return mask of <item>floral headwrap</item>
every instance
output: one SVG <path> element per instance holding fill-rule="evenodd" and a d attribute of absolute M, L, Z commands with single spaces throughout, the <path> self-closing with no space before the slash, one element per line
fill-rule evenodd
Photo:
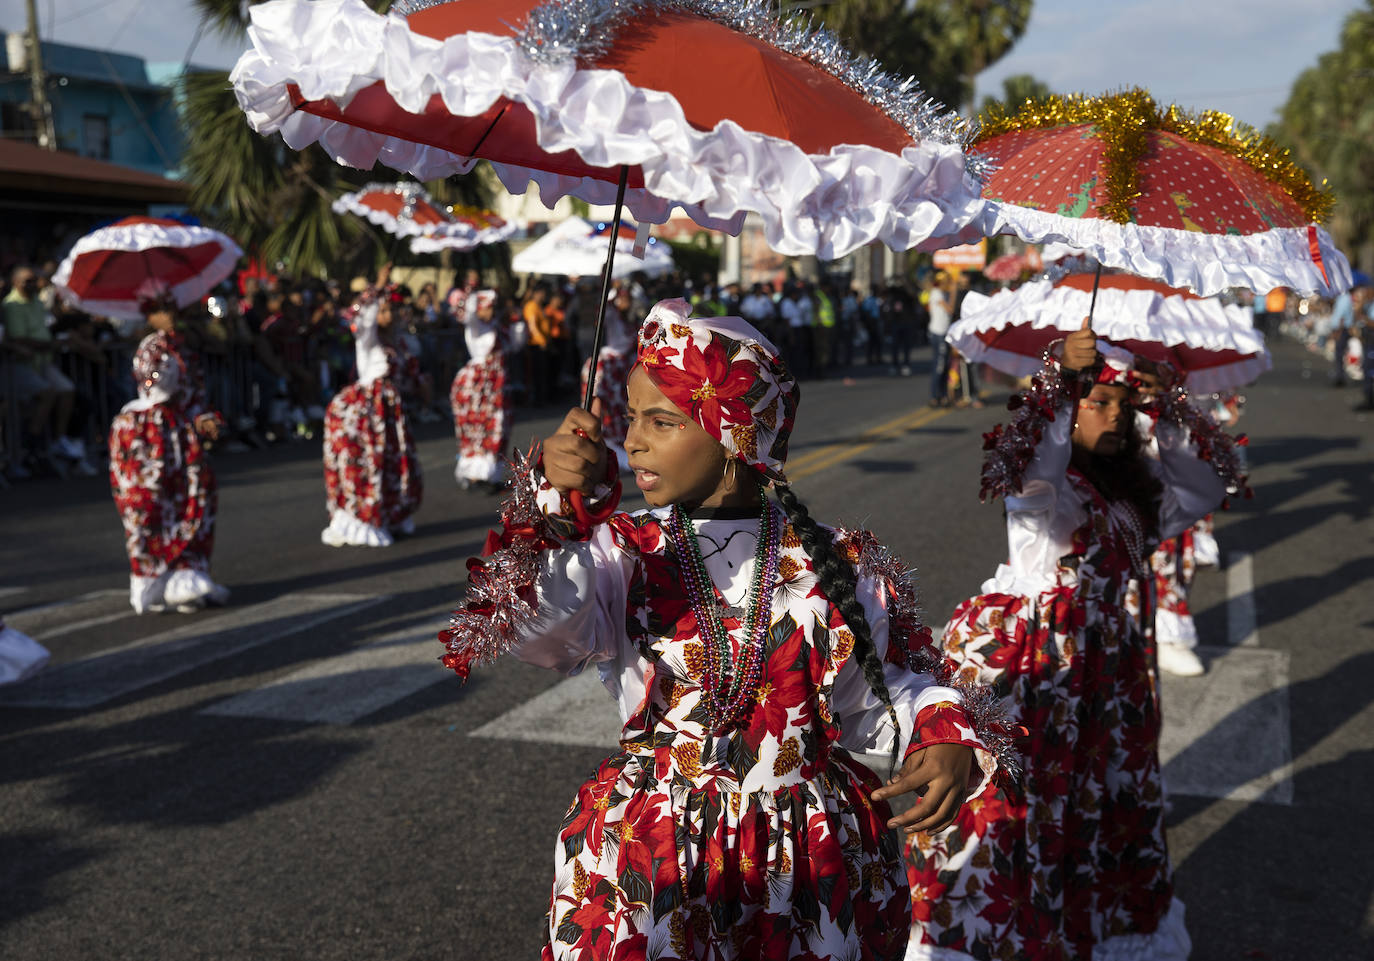
<path fill-rule="evenodd" d="M 492 289 L 480 289 L 472 292 L 467 296 L 464 308 L 465 314 L 475 317 L 481 308 L 494 304 L 497 298 L 497 292 Z"/>
<path fill-rule="evenodd" d="M 145 337 L 136 350 L 132 363 L 134 379 L 140 397 L 158 402 L 163 402 L 180 396 L 181 389 L 185 381 L 185 372 L 182 358 L 174 348 L 170 336 L 160 332 Z"/>
<path fill-rule="evenodd" d="M 778 349 L 744 319 L 736 317 L 690 318 L 690 305 L 682 299 L 660 301 L 650 311 L 638 334 L 638 361 L 658 388 L 680 409 L 719 441 L 728 453 L 780 485 L 787 483 L 783 470 L 799 397 L 799 386 L 778 355 Z"/>
<path fill-rule="evenodd" d="M 1116 347 L 1105 341 L 1099 340 L 1096 345 L 1103 360 L 1100 366 L 1093 371 L 1095 384 L 1129 387 L 1137 387 L 1141 385 L 1141 381 L 1133 369 L 1135 361 L 1134 355 L 1124 349 Z"/>

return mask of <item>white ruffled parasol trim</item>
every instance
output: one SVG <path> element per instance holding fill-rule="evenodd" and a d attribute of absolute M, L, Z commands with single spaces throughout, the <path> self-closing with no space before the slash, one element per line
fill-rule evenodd
<path fill-rule="evenodd" d="M 199 274 L 167 288 L 179 307 L 185 307 L 199 301 L 230 274 L 243 254 L 241 248 L 225 234 L 204 226 L 180 225 L 174 227 L 153 223 L 114 224 L 96 230 L 79 239 L 57 269 L 52 281 L 64 301 L 88 313 L 118 319 L 140 319 L 142 315 L 137 297 L 108 300 L 84 299 L 68 286 L 77 260 L 82 255 L 111 250 L 133 252 L 162 248 L 189 248 L 212 242 L 220 245 L 221 249 L 212 262 Z"/>
<path fill-rule="evenodd" d="M 980 228 L 989 236 L 1010 232 L 1028 243 L 1060 243 L 1080 249 L 1105 266 L 1165 282 L 1170 286 L 1190 289 L 1202 296 L 1212 296 L 1232 287 L 1245 287 L 1262 294 L 1280 286 L 1330 296 L 1349 288 L 1353 282 L 1350 265 L 1323 227 L 1314 227 L 1326 275 L 1311 256 L 1308 228 L 1278 228 L 1250 235 L 1229 235 L 1117 223 L 1108 220 L 1075 218 L 996 201 L 988 201 Z"/>
<path fill-rule="evenodd" d="M 327 100 L 346 106 L 356 93 L 380 81 L 401 110 L 419 114 L 436 94 L 454 116 L 478 116 L 503 97 L 527 107 L 535 117 L 538 145 L 549 154 L 571 149 L 593 167 L 632 165 L 642 172 L 645 188 L 627 190 L 626 203 L 635 220 L 662 224 L 678 206 L 700 225 L 737 234 L 748 211 L 761 216 L 769 245 L 780 253 L 833 259 L 877 239 L 900 251 L 965 228 L 984 210 L 977 183 L 965 173 L 965 154 L 957 145 L 916 143 L 896 155 L 870 146 L 837 146 L 826 155 L 809 155 L 789 141 L 751 132 L 728 120 L 705 132 L 692 127 L 672 94 L 633 86 L 618 70 L 578 69 L 575 64 L 538 65 L 524 56 L 512 38 L 469 32 L 440 41 L 412 33 L 403 17 L 377 15 L 361 0 L 276 0 L 251 7 L 250 49 L 240 58 L 230 77 L 249 124 L 263 135 L 278 131 L 295 150 L 317 142 L 338 162 L 369 170 L 377 161 L 426 181 L 469 171 L 477 161 L 429 146 L 372 132 L 295 110 L 287 86 L 295 85 L 305 100 Z M 491 164 L 507 189 L 519 194 L 533 181 L 546 204 L 568 194 L 593 204 L 613 203 L 616 184 L 495 163 Z"/>
<path fill-rule="evenodd" d="M 503 222 L 499 225 L 479 228 L 465 222 L 457 222 L 428 230 L 410 242 L 411 251 L 418 254 L 438 252 L 445 249 L 463 251 L 486 245 L 502 242 L 518 231 L 518 225 L 512 222 Z"/>
<path fill-rule="evenodd" d="M 1166 296 L 1151 290 L 1101 287 L 1093 315 L 1093 329 L 1100 337 L 1116 342 L 1131 340 L 1237 354 L 1235 362 L 1188 372 L 1186 382 L 1191 390 L 1206 393 L 1231 390 L 1249 383 L 1273 366 L 1262 334 L 1252 328 L 1250 312 L 1243 307 L 1222 305 L 1219 300 Z M 1079 328 L 1091 305 L 1091 292 L 1040 280 L 989 297 L 972 291 L 964 297 L 960 319 L 948 332 L 945 339 L 972 363 L 984 363 L 1015 377 L 1032 376 L 1041 369 L 1042 359 L 986 345 L 977 335 L 1020 326 L 1036 329 L 1056 329 L 1067 334 Z"/>
<path fill-rule="evenodd" d="M 437 224 L 429 225 L 419 224 L 411 217 L 399 217 L 387 211 L 373 207 L 361 201 L 364 195 L 374 191 L 365 190 L 345 194 L 336 199 L 331 206 L 335 213 L 350 213 L 362 218 L 394 235 L 405 237 L 418 237 L 430 230 L 438 229 L 441 225 Z"/>

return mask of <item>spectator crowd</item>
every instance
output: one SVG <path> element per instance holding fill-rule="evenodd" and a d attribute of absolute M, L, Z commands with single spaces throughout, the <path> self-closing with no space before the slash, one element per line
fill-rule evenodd
<path fill-rule="evenodd" d="M 911 376 L 914 350 L 930 347 L 930 405 L 981 406 L 977 372 L 953 353 L 943 337 L 956 318 L 970 276 L 927 270 L 917 284 L 891 283 L 862 290 L 843 280 L 719 284 L 674 273 L 652 278 L 637 274 L 616 285 L 632 330 L 655 301 L 686 295 L 698 315 L 740 315 L 772 339 L 802 379 L 819 379 L 861 371 Z M 356 377 L 349 308 L 365 283 L 246 276 L 180 314 L 177 329 L 200 358 L 210 403 L 226 417 L 221 449 L 232 451 L 317 437 L 329 398 Z M 56 264 L 15 267 L 0 283 L 0 483 L 39 477 L 99 474 L 110 420 L 135 393 L 129 370 L 133 349 L 147 330 L 139 323 L 94 317 L 65 305 L 50 281 Z M 581 367 L 590 349 L 599 286 L 596 278 L 531 278 L 505 291 L 498 308 L 513 349 L 509 389 L 516 408 L 564 406 L 577 400 Z M 447 292 L 430 283 L 388 289 L 401 321 L 389 328 L 390 344 L 404 360 L 399 384 L 408 412 L 417 423 L 449 421 L 448 384 L 467 358 L 460 317 L 467 294 L 483 284 L 477 270 L 460 271 Z M 1364 282 L 1331 302 L 1278 291 L 1252 301 L 1258 330 L 1292 336 L 1327 358 L 1333 384 L 1363 381 L 1365 409 L 1374 409 L 1369 357 L 1374 356 L 1374 298 Z"/>

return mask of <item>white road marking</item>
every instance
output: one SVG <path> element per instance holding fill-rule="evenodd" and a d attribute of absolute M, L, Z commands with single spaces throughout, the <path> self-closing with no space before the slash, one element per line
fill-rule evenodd
<path fill-rule="evenodd" d="M 388 634 L 358 649 L 315 662 L 303 668 L 204 709 L 201 713 L 214 716 L 251 717 L 301 722 L 347 725 L 436 683 L 457 680 L 437 660 L 443 649 L 436 639 L 437 626 L 413 627 Z M 436 615 L 435 624 L 443 623 L 440 615 Z"/>
<path fill-rule="evenodd" d="M 65 624 L 59 627 L 41 632 L 34 635 L 35 640 L 42 641 L 49 641 L 54 638 L 132 617 L 137 617 L 131 607 L 117 612 L 84 619 Z"/>
<path fill-rule="evenodd" d="M 72 623 L 81 624 L 86 621 L 102 623 L 134 614 L 128 604 L 128 588 L 98 590 L 60 601 L 8 612 L 4 618 L 7 625 L 38 640 L 66 632 Z M 123 599 L 118 613 L 112 613 L 110 609 L 115 599 Z"/>
<path fill-rule="evenodd" d="M 1226 577 L 1227 581 L 1227 618 L 1229 643 L 1235 646 L 1258 646 L 1258 634 L 1253 582 L 1253 556 L 1245 552 L 1232 552 L 1227 555 Z"/>
<path fill-rule="evenodd" d="M 90 657 L 58 666 L 14 687 L 0 691 L 0 705 L 70 709 L 89 708 L 213 662 L 358 611 L 386 600 L 386 596 L 305 593 L 284 595 L 264 603 L 230 610 L 212 619 L 199 618 L 172 629 Z"/>
<path fill-rule="evenodd" d="M 1200 647 L 1198 652 L 1208 664 L 1207 674 L 1192 679 L 1163 674 L 1161 680 L 1164 726 L 1161 739 L 1161 760 L 1169 793 L 1290 805 L 1294 801 L 1288 685 L 1289 653 L 1249 646 L 1232 648 Z"/>
<path fill-rule="evenodd" d="M 0 586 L 0 598 L 7 597 L 27 592 L 29 588 L 21 586 Z"/>
<path fill-rule="evenodd" d="M 596 668 L 590 668 L 578 675 L 571 677 L 471 732 L 471 736 L 478 737 L 615 749 L 620 740 L 621 724 L 615 702 L 601 683 Z"/>

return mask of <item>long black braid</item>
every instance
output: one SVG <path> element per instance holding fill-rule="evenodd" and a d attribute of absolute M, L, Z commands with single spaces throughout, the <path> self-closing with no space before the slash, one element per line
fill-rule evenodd
<path fill-rule="evenodd" d="M 832 536 L 815 521 L 790 487 L 778 485 L 776 489 L 778 501 L 812 561 L 818 582 L 827 599 L 838 609 L 854 638 L 853 653 L 873 693 L 885 706 L 896 730 L 893 741 L 891 770 L 896 771 L 900 754 L 900 723 L 884 678 L 882 663 L 878 657 L 864 609 L 857 596 L 857 575 L 852 565 L 835 550 Z"/>

